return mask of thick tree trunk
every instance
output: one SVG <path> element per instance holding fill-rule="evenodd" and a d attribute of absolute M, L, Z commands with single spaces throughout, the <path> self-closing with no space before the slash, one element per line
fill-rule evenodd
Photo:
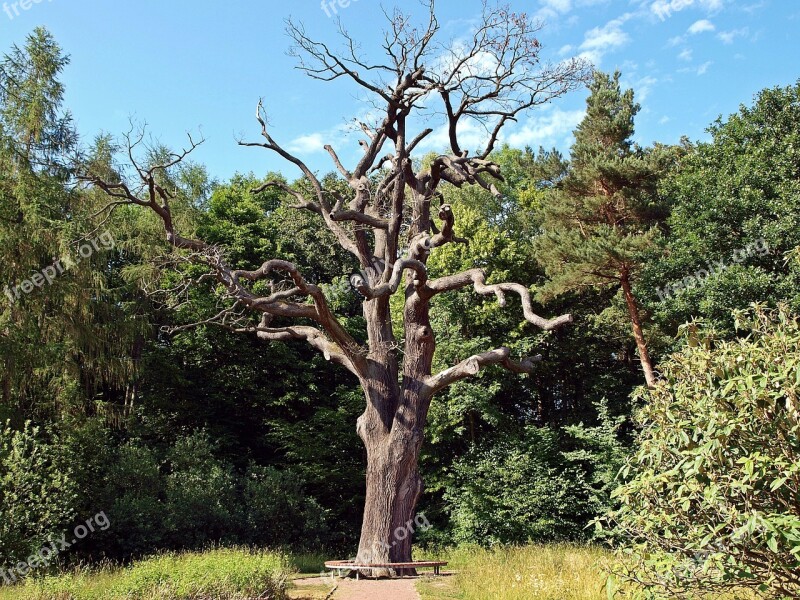
<path fill-rule="evenodd" d="M 621 283 L 626 303 L 629 313 L 632 325 L 633 332 L 646 381 L 648 387 L 653 388 L 656 383 L 656 375 L 649 354 L 643 332 L 638 307 L 632 292 L 629 276 L 624 272 L 621 278 Z"/>
<path fill-rule="evenodd" d="M 387 436 L 377 437 L 366 440 L 368 459 L 366 482 L 366 500 L 357 560 L 361 564 L 398 563 L 412 561 L 412 539 L 415 528 L 415 509 L 422 490 L 422 481 L 417 470 L 420 444 L 411 437 L 405 435 L 398 437 L 391 433 Z M 401 574 L 413 574 L 413 570 L 376 569 L 367 574 L 374 576 L 391 576 Z"/>
<path fill-rule="evenodd" d="M 398 365 L 387 299 L 364 302 L 371 349 L 369 374 L 361 382 L 366 398 L 366 410 L 358 420 L 357 431 L 367 450 L 366 499 L 357 560 L 360 564 L 398 563 L 412 561 L 412 538 L 417 526 L 415 522 L 415 509 L 422 491 L 422 484 L 418 464 L 430 396 L 423 390 L 422 381 L 429 373 L 435 343 L 429 325 L 427 303 L 421 302 L 414 292 L 409 292 L 405 312 L 406 350 L 403 363 L 403 382 L 399 381 Z M 414 574 L 413 570 L 374 569 L 365 574 L 376 576 L 392 576 L 400 574 Z"/>

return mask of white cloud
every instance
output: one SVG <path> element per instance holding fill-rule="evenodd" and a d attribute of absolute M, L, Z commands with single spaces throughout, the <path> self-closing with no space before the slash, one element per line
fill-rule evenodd
<path fill-rule="evenodd" d="M 742 6 L 741 8 L 744 12 L 751 13 L 757 12 L 766 6 L 766 2 L 763 0 L 750 5 Z"/>
<path fill-rule="evenodd" d="M 572 8 L 572 4 L 571 0 L 541 0 L 541 4 L 545 7 L 550 8 L 558 12 L 562 13 L 567 12 Z"/>
<path fill-rule="evenodd" d="M 662 21 L 668 18 L 673 14 L 691 7 L 698 7 L 709 13 L 715 13 L 722 9 L 723 5 L 723 0 L 655 0 L 650 6 L 651 11 Z"/>
<path fill-rule="evenodd" d="M 567 15 L 576 8 L 608 3 L 612 0 L 538 0 L 539 7 L 533 16 L 538 20 L 553 21 L 558 19 Z M 571 27 L 578 22 L 579 18 L 577 15 L 573 14 L 566 19 L 566 24 Z"/>
<path fill-rule="evenodd" d="M 456 78 L 461 79 L 472 76 L 489 76 L 498 65 L 496 55 L 486 50 L 480 50 L 471 55 L 469 49 L 463 40 L 454 40 L 448 50 L 437 57 L 430 68 L 433 72 L 445 74 L 457 71 Z M 468 60 L 462 63 L 460 57 L 470 56 Z"/>
<path fill-rule="evenodd" d="M 721 32 L 717 33 L 717 38 L 721 40 L 725 44 L 729 45 L 734 43 L 735 39 L 738 37 L 746 37 L 749 33 L 749 28 L 744 28 Z"/>
<path fill-rule="evenodd" d="M 543 20 L 554 19 L 563 14 L 569 12 L 572 8 L 572 0 L 540 0 L 540 8 L 536 13 L 536 18 Z"/>
<path fill-rule="evenodd" d="M 301 155 L 317 154 L 325 152 L 324 145 L 329 144 L 338 152 L 342 152 L 350 148 L 356 148 L 356 138 L 361 135 L 361 130 L 357 123 L 361 122 L 371 125 L 380 120 L 380 111 L 371 108 L 359 112 L 357 116 L 332 127 L 312 133 L 301 135 L 291 140 L 286 147 L 290 152 Z"/>
<path fill-rule="evenodd" d="M 678 58 L 681 60 L 687 61 L 691 61 L 692 59 L 693 52 L 690 48 L 685 48 L 679 53 Z"/>
<path fill-rule="evenodd" d="M 631 73 L 623 68 L 623 74 L 621 86 L 624 90 L 629 88 L 634 90 L 636 101 L 643 103 L 649 95 L 654 85 L 658 83 L 658 79 L 650 75 L 646 75 L 639 77 L 634 76 L 630 77 L 624 75 L 626 73 Z"/>
<path fill-rule="evenodd" d="M 713 63 L 713 61 L 708 61 L 696 67 L 688 67 L 677 70 L 682 73 L 693 73 L 699 76 L 706 74 Z"/>
<path fill-rule="evenodd" d="M 674 12 L 678 12 L 694 4 L 694 0 L 656 0 L 651 6 L 651 10 L 662 20 L 664 20 L 670 16 Z"/>
<path fill-rule="evenodd" d="M 555 108 L 542 115 L 531 118 L 521 127 L 504 137 L 504 141 L 515 147 L 521 148 L 527 146 L 536 147 L 540 145 L 547 147 L 561 144 L 565 136 L 569 136 L 585 115 L 585 110 L 565 111 L 559 108 Z"/>
<path fill-rule="evenodd" d="M 583 51 L 582 56 L 597 64 L 605 53 L 626 44 L 630 39 L 627 33 L 622 30 L 622 25 L 632 16 L 629 12 L 619 17 L 610 21 L 601 27 L 596 27 L 586 32 L 584 42 L 580 45 L 580 50 Z"/>
<path fill-rule="evenodd" d="M 562 56 L 567 54 L 571 52 L 573 50 L 573 46 L 569 44 L 563 46 L 559 49 L 558 54 Z"/>
<path fill-rule="evenodd" d="M 636 94 L 637 100 L 640 102 L 644 102 L 649 95 L 653 87 L 658 81 L 657 79 L 651 76 L 645 76 L 634 83 L 633 88 Z"/>
<path fill-rule="evenodd" d="M 694 35 L 715 30 L 715 26 L 707 19 L 703 19 L 695 22 L 688 28 L 688 34 Z"/>
<path fill-rule="evenodd" d="M 458 122 L 457 133 L 459 144 L 462 148 L 473 150 L 483 149 L 489 136 L 489 130 L 494 127 L 497 121 L 487 123 L 485 127 L 472 120 L 463 119 Z M 420 143 L 418 148 L 423 151 L 433 151 L 438 152 L 449 148 L 450 144 L 448 126 L 442 125 Z"/>
<path fill-rule="evenodd" d="M 666 116 L 662 116 L 660 120 L 659 119 L 659 124 L 663 125 L 668 123 L 671 121 L 670 117 Z"/>
<path fill-rule="evenodd" d="M 324 134 L 319 132 L 300 136 L 294 139 L 288 144 L 288 148 L 291 152 L 303 154 L 310 154 L 324 151 L 324 145 L 329 142 L 324 139 Z"/>

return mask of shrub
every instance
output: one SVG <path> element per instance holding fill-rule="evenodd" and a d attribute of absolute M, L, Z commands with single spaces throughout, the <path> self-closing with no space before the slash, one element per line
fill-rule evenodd
<path fill-rule="evenodd" d="M 662 365 L 663 379 L 655 389 L 644 393 L 645 404 L 638 417 L 641 428 L 638 451 L 623 470 L 624 482 L 615 493 L 622 506 L 610 515 L 616 532 L 627 540 L 617 575 L 651 597 L 688 598 L 700 591 L 717 591 L 739 585 L 757 589 L 773 597 L 798 597 L 800 593 L 800 403 L 796 395 L 800 381 L 800 324 L 783 308 L 771 313 L 757 307 L 748 313 L 736 314 L 737 328 L 748 327 L 749 337 L 732 341 L 716 342 L 712 333 L 694 325 L 685 328 L 686 346 Z"/>
<path fill-rule="evenodd" d="M 109 483 L 104 495 L 110 503 L 109 514 L 112 524 L 111 534 L 106 535 L 107 549 L 112 556 L 138 556 L 164 546 L 166 507 L 163 501 L 165 484 L 163 476 L 160 472 L 158 457 L 154 451 L 135 442 L 128 442 L 119 448 L 105 478 Z"/>
<path fill-rule="evenodd" d="M 21 430 L 12 430 L 9 425 L 0 426 L 0 517 L 0 567 L 23 560 L 39 550 L 50 537 L 56 538 L 66 529 L 74 518 L 77 493 L 69 465 L 60 451 L 58 439 L 49 439 L 37 428 L 27 422 Z"/>
<path fill-rule="evenodd" d="M 315 500 L 304 493 L 303 481 L 299 476 L 289 471 L 281 471 L 268 467 L 262 467 L 252 464 L 248 470 L 244 478 L 242 506 L 244 513 L 244 537 L 254 543 L 271 547 L 290 545 L 297 548 L 310 548 L 319 545 L 326 536 L 327 530 L 324 517 L 324 511 Z"/>
<path fill-rule="evenodd" d="M 172 537 L 171 548 L 198 548 L 210 542 L 222 541 L 233 536 L 235 524 L 236 489 L 235 476 L 232 466 L 217 457 L 218 447 L 205 432 L 198 432 L 179 438 L 166 455 L 170 470 L 166 481 L 167 529 Z"/>
<path fill-rule="evenodd" d="M 521 437 L 508 439 L 487 447 L 477 447 L 455 463 L 452 484 L 444 495 L 451 515 L 455 542 L 486 545 L 584 539 L 591 534 L 585 529 L 592 519 L 607 510 L 614 476 L 622 462 L 623 449 L 616 436 L 620 421 L 609 418 L 602 404 L 599 408 L 602 423 L 596 427 L 573 426 L 560 430 L 548 427 L 528 427 Z"/>

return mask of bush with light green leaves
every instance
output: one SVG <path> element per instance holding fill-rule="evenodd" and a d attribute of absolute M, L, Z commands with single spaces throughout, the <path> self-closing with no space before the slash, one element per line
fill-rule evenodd
<path fill-rule="evenodd" d="M 757 306 L 735 315 L 736 326 L 749 332 L 748 336 L 732 341 L 717 341 L 712 333 L 696 325 L 685 326 L 685 347 L 661 365 L 662 379 L 654 390 L 643 392 L 644 405 L 638 417 L 641 428 L 638 451 L 622 471 L 623 482 L 614 494 L 621 505 L 608 520 L 625 542 L 618 568 L 610 580 L 620 582 L 631 598 L 680 598 L 735 588 L 748 589 L 770 598 L 800 598 L 800 403 L 796 394 L 800 384 L 800 323 L 783 307 L 772 312 Z"/>

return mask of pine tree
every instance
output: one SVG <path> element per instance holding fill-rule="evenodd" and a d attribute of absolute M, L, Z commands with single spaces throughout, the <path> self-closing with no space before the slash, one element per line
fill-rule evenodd
<path fill-rule="evenodd" d="M 64 88 L 59 78 L 68 61 L 51 34 L 39 27 L 28 36 L 23 47 L 14 46 L 8 54 L 0 58 L 0 357 L 0 423 L 10 416 L 17 425 L 25 419 L 78 414 L 100 408 L 96 401 L 118 395 L 132 376 L 133 362 L 119 347 L 132 348 L 144 326 L 126 316 L 125 289 L 111 266 L 117 256 L 107 248 L 109 239 L 97 243 L 102 233 L 91 219 L 97 194 L 76 188 L 73 175 L 78 139 L 70 114 L 63 109 Z M 79 255 L 78 248 L 91 250 Z"/>
<path fill-rule="evenodd" d="M 552 190 L 540 213 L 541 233 L 534 246 L 537 258 L 544 268 L 549 280 L 539 294 L 543 299 L 588 287 L 619 286 L 624 298 L 646 381 L 650 387 L 655 383 L 655 376 L 642 326 L 642 315 L 632 288 L 645 255 L 659 239 L 659 225 L 666 214 L 656 194 L 657 183 L 671 152 L 661 145 L 646 151 L 633 143 L 634 119 L 640 107 L 634 100 L 633 90 L 621 91 L 618 71 L 613 76 L 595 71 L 587 103 L 587 114 L 576 130 L 568 173 Z"/>

